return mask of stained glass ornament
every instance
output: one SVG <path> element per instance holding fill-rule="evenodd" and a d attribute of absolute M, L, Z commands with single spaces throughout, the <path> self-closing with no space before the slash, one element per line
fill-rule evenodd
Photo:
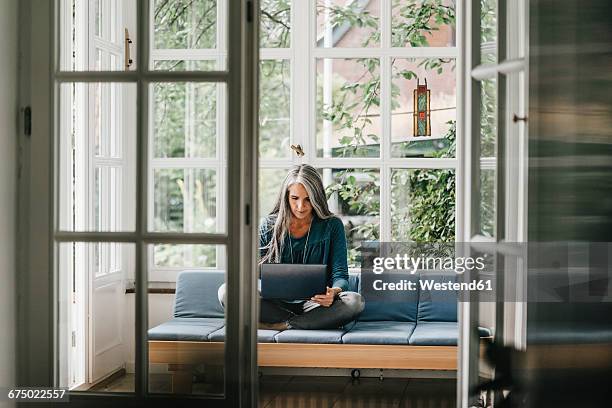
<path fill-rule="evenodd" d="M 425 84 L 421 85 L 417 78 L 417 87 L 414 91 L 413 96 L 414 103 L 413 112 L 413 136 L 417 137 L 424 136 L 431 136 L 431 121 L 430 114 L 431 116 L 430 99 L 431 92 L 427 87 L 427 81 L 425 78 Z"/>

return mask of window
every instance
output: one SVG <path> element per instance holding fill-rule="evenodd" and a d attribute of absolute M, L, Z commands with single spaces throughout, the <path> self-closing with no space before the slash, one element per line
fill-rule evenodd
<path fill-rule="evenodd" d="M 178 271 L 193 268 L 203 275 L 214 269 L 218 285 L 227 284 L 228 302 L 236 298 L 250 302 L 252 224 L 247 223 L 244 209 L 251 201 L 251 192 L 241 187 L 249 164 L 240 152 L 251 147 L 252 122 L 245 119 L 255 109 L 240 72 L 256 70 L 256 63 L 246 50 L 251 47 L 253 24 L 244 21 L 246 3 L 210 0 L 60 0 L 51 3 L 60 18 L 48 27 L 39 28 L 52 34 L 58 65 L 53 65 L 49 88 L 53 149 L 49 149 L 54 197 L 49 225 L 53 225 L 53 250 L 48 251 L 49 268 L 53 270 L 54 333 L 53 350 L 55 385 L 81 391 L 110 391 L 100 382 L 121 374 L 124 392 L 143 398 L 151 393 L 168 392 L 167 369 L 146 351 L 156 337 L 147 330 L 174 317 L 170 292 Z M 232 361 L 227 372 L 223 366 L 226 345 L 230 355 L 238 354 L 238 338 L 228 334 L 250 327 L 252 318 L 236 308 L 218 314 L 228 333 L 214 357 L 218 373 L 197 394 L 239 396 L 237 361 Z M 180 366 L 177 375 L 191 383 L 192 373 Z M 180 393 L 179 386 L 171 381 L 172 390 Z M 244 258 L 230 255 L 240 251 Z M 243 29 L 230 32 L 229 26 Z"/>
<path fill-rule="evenodd" d="M 310 163 L 321 170 L 332 210 L 340 216 L 347 231 L 350 267 L 357 267 L 359 243 L 365 240 L 396 241 L 454 241 L 456 234 L 455 216 L 457 103 L 455 1 L 425 0 L 410 2 L 315 0 L 310 1 L 264 0 L 262 4 L 260 47 L 260 194 L 259 213 L 263 216 L 270 211 L 287 168 L 296 163 Z M 224 84 L 187 82 L 173 83 L 158 82 L 150 85 L 148 197 L 152 207 L 147 221 L 152 231 L 222 233 L 225 229 L 227 155 L 223 117 L 227 100 Z M 150 70 L 201 71 L 224 69 L 227 60 L 226 33 L 216 25 L 227 12 L 225 2 L 198 0 L 176 6 L 173 1 L 153 0 L 150 9 Z M 223 268 L 225 256 L 217 247 L 150 245 L 148 256 L 153 281 L 174 281 L 177 272 L 186 268 Z M 88 66 L 98 69 L 122 69 L 123 53 L 122 38 L 111 38 L 112 24 L 119 24 L 104 13 L 92 12 L 95 26 L 90 43 L 96 46 Z M 426 80 L 431 92 L 432 137 L 413 137 L 413 90 Z M 117 166 L 107 159 L 104 165 L 116 167 L 94 172 L 101 180 L 114 176 Z M 117 7 L 114 1 L 91 2 L 95 10 Z M 121 102 L 100 115 L 122 115 Z M 289 146 L 299 144 L 307 154 L 298 159 Z M 133 15 L 133 9 L 126 7 L 125 16 Z M 127 201 L 125 212 L 133 207 Z"/>
<path fill-rule="evenodd" d="M 179 83 L 153 83 L 150 88 L 150 97 L 149 140 L 149 202 L 155 207 L 149 214 L 149 226 L 153 231 L 215 233 L 225 233 L 225 214 L 227 190 L 226 176 L 227 162 L 225 148 L 226 133 L 222 119 L 226 107 L 226 90 L 224 84 L 183 82 Z M 150 69 L 169 71 L 200 71 L 221 70 L 225 68 L 227 55 L 225 44 L 227 40 L 225 30 L 219 29 L 217 22 L 222 21 L 226 10 L 225 2 L 202 0 L 187 2 L 156 0 L 152 4 L 150 19 L 151 53 Z M 177 272 L 186 268 L 222 269 L 226 262 L 223 246 L 175 245 L 154 245 L 149 248 L 150 279 L 154 281 L 174 281 Z"/>
<path fill-rule="evenodd" d="M 348 242 L 349 265 L 359 267 L 359 245 L 364 240 L 429 242 L 436 241 L 454 241 L 456 233 L 455 215 L 457 102 L 455 2 L 442 0 L 398 1 L 363 0 L 271 1 L 262 2 L 260 86 L 260 215 L 264 217 L 271 209 L 286 171 L 293 164 L 308 163 L 320 169 L 329 198 L 330 207 L 344 221 Z M 421 84 L 426 80 L 431 92 L 432 137 L 412 137 L 412 96 L 418 80 Z M 298 158 L 289 147 L 298 144 L 303 147 L 306 156 Z"/>

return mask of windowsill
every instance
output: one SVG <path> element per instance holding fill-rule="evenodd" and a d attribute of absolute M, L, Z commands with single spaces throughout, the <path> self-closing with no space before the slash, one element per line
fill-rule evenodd
<path fill-rule="evenodd" d="M 149 282 L 148 294 L 175 294 L 176 288 L 176 282 Z M 133 284 L 126 287 L 125 294 L 135 294 L 135 288 Z"/>

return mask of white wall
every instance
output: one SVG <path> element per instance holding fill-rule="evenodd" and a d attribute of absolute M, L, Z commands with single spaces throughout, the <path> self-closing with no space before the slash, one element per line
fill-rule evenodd
<path fill-rule="evenodd" d="M 135 355 L 135 294 L 126 294 L 126 311 L 124 315 L 124 327 L 126 351 L 126 370 L 134 373 Z M 173 294 L 150 294 L 148 299 L 149 303 L 149 323 L 148 327 L 152 328 L 173 318 L 172 311 L 175 295 Z"/>
<path fill-rule="evenodd" d="M 0 342 L 0 387 L 7 387 L 15 384 L 15 305 L 16 280 L 15 269 L 16 261 L 15 257 L 16 249 L 16 179 L 17 157 L 17 116 L 18 112 L 17 103 L 17 74 L 18 40 L 17 36 L 18 0 L 1 0 L 0 5 L 0 72 L 0 283 Z M 0 402 L 0 406 L 6 403 Z"/>

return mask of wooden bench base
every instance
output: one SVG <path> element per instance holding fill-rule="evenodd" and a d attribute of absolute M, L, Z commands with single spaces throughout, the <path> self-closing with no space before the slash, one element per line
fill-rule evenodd
<path fill-rule="evenodd" d="M 258 343 L 258 365 L 262 367 L 279 367 L 381 369 L 440 370 L 457 370 L 457 346 L 429 346 L 383 345 L 335 344 L 279 343 Z M 149 363 L 168 364 L 168 369 L 173 375 L 173 392 L 189 392 L 191 380 L 190 372 L 195 365 L 202 364 L 221 367 L 224 363 L 224 342 L 163 341 L 149 341 Z"/>

